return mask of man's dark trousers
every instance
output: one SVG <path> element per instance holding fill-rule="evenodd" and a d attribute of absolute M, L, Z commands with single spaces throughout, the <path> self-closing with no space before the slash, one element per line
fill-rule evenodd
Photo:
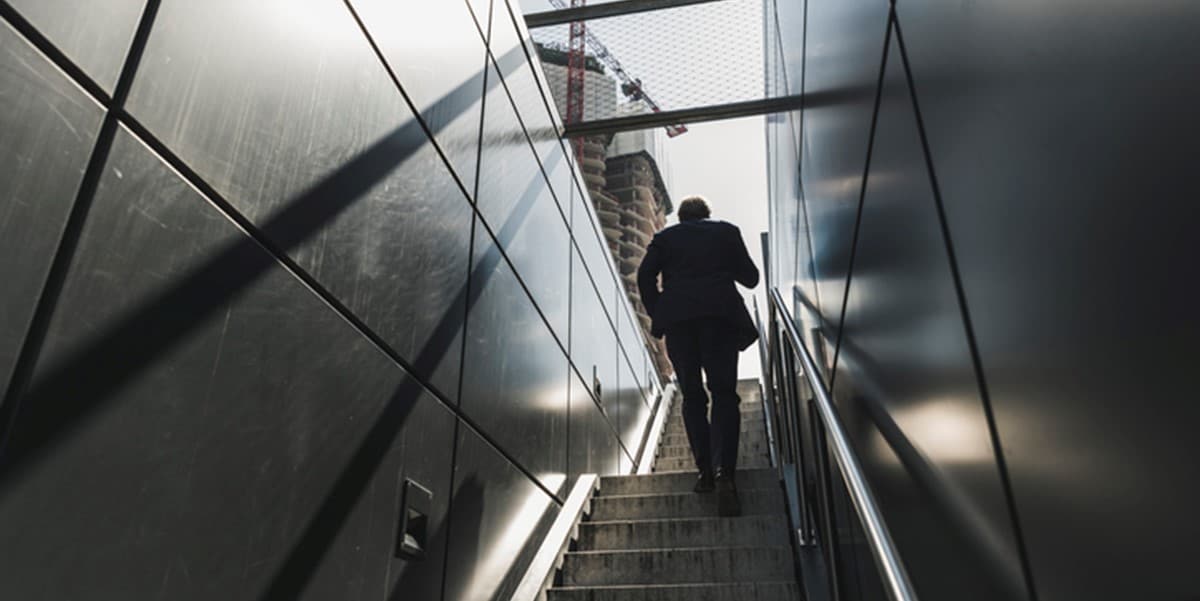
<path fill-rule="evenodd" d="M 667 351 L 683 393 L 682 415 L 693 455 L 699 470 L 711 472 L 714 466 L 732 474 L 736 467 L 740 428 L 739 398 L 736 391 L 738 351 L 734 328 L 724 320 L 717 318 L 699 318 L 676 324 L 665 333 Z M 708 397 L 705 393 L 702 370 L 707 377 L 707 386 L 712 396 L 712 409 L 711 428 L 707 414 Z"/>

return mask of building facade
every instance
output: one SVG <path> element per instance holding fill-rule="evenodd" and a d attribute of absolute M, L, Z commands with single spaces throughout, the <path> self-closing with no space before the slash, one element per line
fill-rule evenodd
<path fill-rule="evenodd" d="M 0 295 L 0 383 L 4 388 L 0 498 L 0 588 L 12 599 L 364 599 L 506 599 L 577 475 L 628 473 L 639 453 L 660 382 L 583 186 L 581 170 L 559 139 L 559 125 L 520 16 L 506 0 L 353 1 L 11 0 L 0 9 L 0 264 L 6 285 Z M 406 507 L 422 525 L 412 545 L 400 548 Z"/>
<path fill-rule="evenodd" d="M 662 131 L 644 130 L 606 135 L 587 136 L 577 139 L 581 169 L 588 193 L 617 266 L 619 277 L 634 310 L 652 358 L 661 377 L 668 377 L 673 373 L 663 339 L 650 336 L 650 319 L 642 303 L 636 280 L 636 273 L 652 236 L 666 224 L 666 218 L 673 210 L 667 179 L 663 177 L 662 168 L 669 168 Z M 600 64 L 589 55 L 586 62 L 584 120 L 601 119 L 643 110 L 641 103 L 618 102 L 618 82 L 606 74 Z M 565 114 L 567 79 L 567 55 L 563 50 L 538 44 L 538 49 L 545 75 L 560 114 Z"/>

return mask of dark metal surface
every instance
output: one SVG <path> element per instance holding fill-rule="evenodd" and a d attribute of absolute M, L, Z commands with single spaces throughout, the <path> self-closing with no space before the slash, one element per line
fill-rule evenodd
<path fill-rule="evenodd" d="M 1200 498 L 1195 462 L 1198 453 L 1194 371 L 1198 301 L 1191 264 L 1197 255 L 1194 161 L 1199 131 L 1194 111 L 1200 96 L 1200 39 L 1195 34 L 1200 4 L 1183 1 L 1145 3 L 1068 1 L 1051 4 L 1029 1 L 955 5 L 916 0 L 895 5 L 969 313 L 1039 600 L 1191 599 L 1200 596 L 1193 566 L 1200 522 L 1194 518 Z"/>
<path fill-rule="evenodd" d="M 472 419 L 527 470 L 541 479 L 547 489 L 554 490 L 551 480 L 562 478 L 566 471 L 566 437 L 568 410 L 567 358 L 487 232 L 477 227 L 473 273 L 472 309 L 468 317 L 461 407 Z"/>
<path fill-rule="evenodd" d="M 194 270 L 222 247 L 241 242 L 244 234 L 124 131 L 118 137 L 45 346 L 45 352 L 10 440 L 0 490 L 0 526 L 5 541 L 0 578 L 15 597 L 95 599 L 169 597 L 176 599 L 245 598 L 320 598 L 353 596 L 370 582 L 382 582 L 391 548 L 391 523 L 400 464 L 398 441 L 417 415 L 431 445 L 440 430 L 443 454 L 449 450 L 450 418 L 400 369 L 280 265 L 266 270 L 233 300 L 211 299 L 226 306 L 202 319 L 182 307 L 155 306 L 155 296 L 166 287 L 197 276 Z M 161 326 L 161 320 L 196 320 L 189 336 L 171 341 L 153 363 L 136 362 L 141 345 L 155 344 L 161 329 L 124 330 L 102 356 L 79 353 L 131 314 Z M 449 463 L 416 470 L 435 490 Z M 272 259 L 251 245 L 243 258 L 247 265 Z M 125 378 L 117 390 L 105 384 L 111 378 Z M 74 377 L 46 379 L 68 370 Z"/>
<path fill-rule="evenodd" d="M 443 599 L 508 599 L 536 549 L 536 545 L 522 545 L 525 540 L 539 540 L 549 528 L 557 514 L 558 506 L 545 491 L 535 486 L 521 473 L 466 427 L 460 429 L 451 513 L 450 542 Z M 556 488 L 565 488 L 566 477 L 560 474 Z M 402 592 L 398 599 L 411 598 Z"/>
<path fill-rule="evenodd" d="M 570 392 L 570 416 L 568 474 L 571 481 L 582 473 L 615 474 L 618 470 L 621 450 L 614 427 L 589 394 L 587 383 L 572 373 Z"/>
<path fill-rule="evenodd" d="M 580 376 L 594 395 L 597 383 L 601 393 L 598 400 L 615 423 L 616 417 L 616 405 L 602 405 L 617 388 L 617 338 L 605 314 L 599 299 L 579 256 L 573 253 L 571 335 L 570 350 L 571 360 Z"/>
<path fill-rule="evenodd" d="M 526 26 L 533 28 L 564 24 L 576 21 L 598 19 L 680 7 L 711 2 L 720 0 L 615 0 L 589 6 L 545 11 L 524 15 Z"/>
<path fill-rule="evenodd" d="M 616 303 L 618 299 L 617 285 L 614 278 L 610 248 L 598 232 L 594 210 L 589 199 L 576 194 L 572 200 L 574 207 L 572 218 L 573 237 L 580 255 L 585 264 L 595 286 L 600 300 L 611 320 L 615 320 Z"/>
<path fill-rule="evenodd" d="M 204 3 L 170 2 L 163 5 L 130 99 L 131 112 L 276 243 L 355 312 L 450 399 L 456 394 L 470 224 L 470 206 L 345 7 L 336 3 L 294 6 L 281 0 L 255 4 L 224 0 Z M 448 111 L 468 111 L 479 102 L 477 85 L 453 91 L 434 112 L 448 119 Z"/>
<path fill-rule="evenodd" d="M 546 82 L 541 81 L 531 65 L 529 53 L 532 43 L 518 26 L 513 12 L 504 6 L 504 2 L 497 1 L 493 14 L 491 50 L 521 120 L 547 172 L 553 172 L 565 153 L 560 135 L 556 109 L 548 102 L 549 92 Z M 561 174 L 556 174 L 551 181 L 564 216 L 568 214 L 566 204 L 569 199 L 567 195 L 558 192 L 568 179 Z"/>
<path fill-rule="evenodd" d="M 644 423 L 644 357 L 606 249 L 582 195 L 507 3 L 498 2 L 498 62 L 509 67 L 506 89 L 497 76 L 485 82 L 483 47 L 472 15 L 456 3 L 397 11 L 373 0 L 321 3 L 170 2 L 162 2 L 142 61 L 131 61 L 129 113 L 113 112 L 117 142 L 109 163 L 95 159 L 100 186 L 77 249 L 64 253 L 65 286 L 59 304 L 46 303 L 49 331 L 43 355 L 27 354 L 33 376 L 0 467 L 0 582 L 22 599 L 300 599 L 441 598 L 502 598 L 508 577 L 549 516 L 571 469 L 613 474 L 632 463 L 618 437 L 616 409 L 626 402 L 625 425 Z M 55 23 L 35 22 L 20 31 L 48 51 L 53 67 L 6 28 L 0 33 L 4 115 L 0 153 L 14 153 L 0 187 L 14 202 L 0 223 L 0 249 L 22 268 L 10 268 L 0 325 L 25 329 L 20 303 L 37 301 L 39 244 L 55 245 L 55 211 L 66 211 L 101 113 L 69 80 L 106 99 L 104 79 L 66 45 L 61 53 L 45 42 L 121 33 L 119 24 L 63 18 L 64 2 L 50 2 Z M 483 166 L 519 155 L 527 180 L 479 186 L 481 212 L 473 271 L 469 271 L 480 104 L 486 82 L 505 116 L 487 120 L 521 142 L 512 150 L 484 135 Z M 423 562 L 394 559 L 399 495 L 406 478 L 433 492 Z M 586 394 L 590 373 L 573 376 L 563 351 L 571 325 L 578 325 L 580 358 L 606 370 L 604 395 L 613 413 L 606 416 Z M 575 258 L 576 287 L 568 285 L 570 237 L 563 211 L 574 201 L 582 260 Z M 454 460 L 458 466 L 452 561 L 465 561 L 443 579 Z M 462 408 L 456 407 L 464 319 L 470 307 L 472 341 Z M 508 90 L 534 140 L 532 150 L 508 101 Z M 622 313 L 626 359 L 609 318 Z M 488 1 L 468 3 L 487 26 Z M 484 202 L 484 191 L 512 204 L 499 209 Z M 568 295 L 583 294 L 568 324 Z M 496 250 L 493 232 L 515 265 L 515 272 Z M 30 291 L 14 287 L 28 274 Z"/>
<path fill-rule="evenodd" d="M 893 37 L 887 61 L 849 293 L 833 393 L 880 500 L 882 508 L 923 601 L 963 599 L 1025 600 L 1025 586 L 1016 542 L 954 285 L 954 277 L 942 237 L 936 202 L 922 156 L 920 135 L 897 43 Z"/>
<path fill-rule="evenodd" d="M 434 133 L 434 138 L 445 153 L 453 169 L 468 191 L 473 190 L 480 124 L 480 105 L 486 50 L 482 38 L 474 26 L 471 11 L 463 0 L 448 0 L 422 3 L 416 19 L 413 5 L 384 0 L 351 0 L 352 5 L 419 114 Z M 447 97 L 462 97 L 462 103 L 447 103 Z M 288 8 L 293 11 L 304 9 Z"/>
<path fill-rule="evenodd" d="M 486 103 L 481 151 L 477 203 L 482 214 L 565 348 L 568 322 L 569 233 L 532 148 L 517 118 L 504 87 L 498 85 L 490 89 Z M 493 68 L 489 70 L 489 77 L 497 77 Z M 560 163 L 563 155 L 556 155 L 556 163 Z"/>
<path fill-rule="evenodd" d="M 636 388 L 640 389 L 642 382 L 640 370 L 634 369 L 634 365 L 640 365 L 640 361 L 635 362 L 644 346 L 640 325 L 636 323 L 627 309 L 628 301 L 621 300 L 618 324 L 618 333 L 623 354 L 620 358 L 621 362 L 626 363 L 633 381 L 630 385 Z M 643 403 L 648 404 L 643 395 Z"/>
<path fill-rule="evenodd" d="M 0 271 L 3 275 L 4 291 L 0 296 L 0 391 L 6 391 L 32 316 L 102 120 L 102 109 L 78 89 L 7 25 L 0 24 L 0 111 Z"/>
<path fill-rule="evenodd" d="M 114 89 L 140 17 L 145 6 L 145 0 L 6 0 L 10 5 L 53 42 L 55 46 L 78 65 L 106 91 L 111 93 Z"/>
<path fill-rule="evenodd" d="M 618 408 L 617 412 L 618 418 L 617 422 L 626 451 L 630 457 L 636 457 L 642 443 L 650 413 L 650 408 L 646 403 L 638 382 L 633 376 L 633 372 L 628 363 L 622 358 L 619 363 L 617 400 Z"/>
<path fill-rule="evenodd" d="M 823 94 L 838 96 L 836 101 L 825 103 L 805 103 L 802 126 L 801 189 L 806 202 L 811 231 L 819 305 L 826 319 L 836 330 L 822 332 L 832 347 L 840 320 L 855 223 L 864 173 L 876 87 L 882 62 L 889 7 L 887 3 L 874 0 L 811 0 L 807 7 L 804 76 L 805 96 Z M 785 36 L 802 36 L 802 32 L 790 31 Z M 806 323 L 812 328 L 818 323 Z"/>

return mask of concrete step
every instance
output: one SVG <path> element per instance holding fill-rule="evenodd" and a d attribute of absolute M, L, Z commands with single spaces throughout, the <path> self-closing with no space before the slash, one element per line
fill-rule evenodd
<path fill-rule="evenodd" d="M 577 587 L 550 589 L 548 601 L 745 601 L 749 600 L 764 601 L 800 601 L 800 587 L 793 581 L 779 582 L 731 583 L 719 584 L 713 583 L 695 584 Z"/>
<path fill-rule="evenodd" d="M 690 444 L 685 431 L 680 433 L 664 434 L 660 440 L 660 447 L 681 446 L 687 446 Z M 768 444 L 768 439 L 765 431 L 756 431 L 754 432 L 744 432 L 740 434 L 739 443 L 743 445 L 746 444 L 760 444 L 764 446 Z"/>
<path fill-rule="evenodd" d="M 649 494 L 691 493 L 697 476 L 693 470 L 688 472 L 666 473 L 632 476 L 607 476 L 601 478 L 601 486 L 597 496 Z M 757 470 L 739 470 L 735 476 L 739 490 L 779 488 L 778 475 L 774 469 L 761 469 Z"/>
<path fill-rule="evenodd" d="M 689 456 L 679 457 L 657 458 L 654 463 L 653 468 L 654 472 L 695 471 L 696 467 L 693 459 Z M 749 469 L 770 468 L 769 454 L 738 454 L 738 470 Z"/>
<path fill-rule="evenodd" d="M 743 546 L 762 545 L 789 545 L 787 516 L 780 513 L 773 515 L 758 515 L 733 518 L 695 518 L 652 520 L 631 520 L 581 523 L 579 528 L 578 551 L 660 549 L 690 547 Z"/>
<path fill-rule="evenodd" d="M 761 402 L 748 402 L 744 399 L 739 405 L 740 412 L 744 415 L 751 414 L 762 415 L 763 409 Z M 671 409 L 671 416 L 682 416 L 682 403 L 675 403 Z M 710 409 L 709 415 L 711 415 L 711 404 Z"/>
<path fill-rule="evenodd" d="M 746 416 L 744 415 L 740 421 L 740 432 L 744 433 L 761 432 L 766 432 L 765 421 L 761 415 L 754 415 Z M 679 434 L 686 434 L 684 423 L 681 416 L 673 416 L 667 419 L 664 428 L 664 435 Z"/>
<path fill-rule="evenodd" d="M 644 520 L 678 518 L 717 517 L 717 495 L 713 493 L 703 493 L 687 492 L 683 493 L 601 496 L 593 499 L 590 521 Z M 759 489 L 739 489 L 739 497 L 743 515 L 766 515 L 782 513 L 785 509 L 781 491 L 778 487 Z"/>
<path fill-rule="evenodd" d="M 748 437 L 739 439 L 739 456 L 760 454 L 765 455 L 769 455 L 769 447 L 765 441 L 761 441 L 747 440 Z M 685 441 L 684 444 L 660 446 L 657 453 L 657 457 L 661 459 L 676 457 L 691 457 L 691 448 Z"/>
<path fill-rule="evenodd" d="M 570 552 L 565 554 L 562 572 L 562 585 L 568 587 L 617 585 L 750 582 L 779 582 L 794 579 L 792 551 L 790 546 L 756 546 L 752 547 L 689 548 L 622 551 L 602 551 Z"/>

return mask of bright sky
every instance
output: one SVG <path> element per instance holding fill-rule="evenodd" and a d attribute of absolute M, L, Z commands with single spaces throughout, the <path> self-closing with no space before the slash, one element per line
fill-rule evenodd
<path fill-rule="evenodd" d="M 675 201 L 692 194 L 700 194 L 709 199 L 714 218 L 729 221 L 739 226 L 749 250 L 761 272 L 764 267 L 761 254 L 760 233 L 767 230 L 767 175 L 765 157 L 764 116 L 689 125 L 687 133 L 668 140 L 667 147 L 674 188 L 670 192 Z M 760 373 L 759 349 L 755 344 L 742 354 L 739 364 L 740 378 L 757 377 Z M 751 298 L 756 296 L 761 311 L 765 309 L 765 284 L 761 282 L 754 291 L 741 289 L 752 312 Z"/>

